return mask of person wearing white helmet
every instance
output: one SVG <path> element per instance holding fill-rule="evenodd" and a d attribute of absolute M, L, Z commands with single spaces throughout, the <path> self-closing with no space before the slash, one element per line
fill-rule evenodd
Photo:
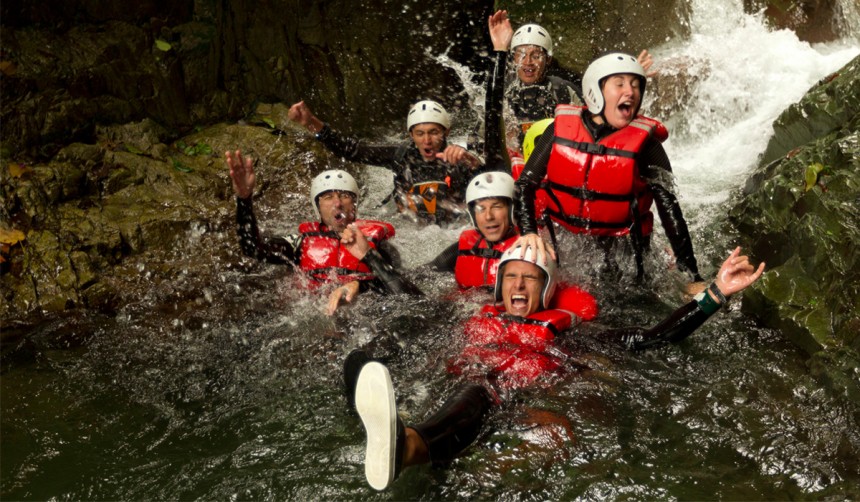
<path fill-rule="evenodd" d="M 492 288 L 495 282 L 499 260 L 503 252 L 509 248 L 519 235 L 513 222 L 514 181 L 510 174 L 503 172 L 486 172 L 478 175 L 470 181 L 466 191 L 467 208 L 473 228 L 464 230 L 460 235 L 459 240 L 447 248 L 429 264 L 430 268 L 439 271 L 452 272 L 460 289 L 477 287 Z"/>
<path fill-rule="evenodd" d="M 675 194 L 671 165 L 662 144 L 668 135 L 666 128 L 656 120 L 638 115 L 647 81 L 645 70 L 633 56 L 615 51 L 596 59 L 585 72 L 583 79 L 586 107 L 558 106 L 554 120 L 537 139 L 523 172 L 517 181 L 519 213 L 518 223 L 523 235 L 520 241 L 543 249 L 543 240 L 538 237 L 538 219 L 542 216 L 574 233 L 593 236 L 606 252 L 605 261 L 612 266 L 617 265 L 608 258 L 615 247 L 629 239 L 632 247 L 639 279 L 644 275 L 643 257 L 649 248 L 653 224 L 652 203 L 656 203 L 661 222 L 672 248 L 679 269 L 689 274 L 691 282 L 688 289 L 693 295 L 703 287 L 687 225 Z"/>
<path fill-rule="evenodd" d="M 341 157 L 357 162 L 385 167 L 393 171 L 395 200 L 400 211 L 411 210 L 431 222 L 444 222 L 459 211 L 458 204 L 462 203 L 465 184 L 472 170 L 478 169 L 482 164 L 479 158 L 458 145 L 448 144 L 447 140 L 451 127 L 451 118 L 443 106 L 436 101 L 424 100 L 413 104 L 407 114 L 406 130 L 410 137 L 410 141 L 397 145 L 385 144 L 371 145 L 339 133 L 316 117 L 304 101 L 293 104 L 288 113 L 289 119 L 305 127 L 332 152 Z"/>
<path fill-rule="evenodd" d="M 526 24 L 517 29 L 512 36 L 510 45 L 516 78 L 510 78 L 505 91 L 506 102 L 517 123 L 516 135 L 518 145 L 522 144 L 525 134 L 534 122 L 551 117 L 559 104 L 568 104 L 579 105 L 583 103 L 580 76 L 570 71 L 565 72 L 573 79 L 568 80 L 558 75 L 550 75 L 549 71 L 553 58 L 553 42 L 549 32 L 542 26 L 535 24 Z M 654 63 L 648 51 L 644 50 L 639 56 L 639 60 L 647 70 Z"/>
<path fill-rule="evenodd" d="M 342 170 L 327 170 L 313 178 L 309 196 L 317 220 L 300 223 L 297 233 L 284 237 L 272 237 L 262 234 L 259 230 L 252 206 L 252 197 L 256 181 L 253 159 L 237 150 L 225 152 L 225 156 L 233 188 L 237 198 L 237 217 L 240 246 L 245 255 L 271 263 L 294 265 L 306 275 L 312 288 L 328 283 L 341 285 L 330 293 L 328 311 L 332 314 L 342 300 L 351 301 L 360 292 L 372 287 L 381 291 L 385 290 L 384 282 L 389 277 L 373 274 L 368 264 L 357 259 L 342 246 L 341 240 L 349 225 L 358 225 L 375 253 L 368 253 L 368 260 L 376 259 L 385 264 L 391 264 L 391 249 L 385 245 L 395 232 L 393 226 L 386 222 L 356 219 L 356 209 L 359 189 L 354 177 Z"/>
<path fill-rule="evenodd" d="M 556 270 L 553 260 L 542 261 L 535 249 L 514 247 L 505 252 L 501 259 L 495 290 L 496 304 L 486 306 L 465 324 L 466 347 L 448 368 L 461 383 L 438 410 L 420 423 L 406 427 L 398 414 L 394 387 L 389 370 L 383 363 L 369 358 L 347 369 L 356 373 L 354 380 L 353 401 L 366 432 L 365 477 L 372 489 L 388 489 L 404 468 L 421 464 L 447 465 L 477 439 L 492 409 L 502 403 L 510 400 L 519 388 L 551 385 L 558 377 L 581 369 L 561 344 L 570 331 L 584 325 L 574 321 L 575 316 L 590 321 L 596 314 L 597 307 L 592 296 L 581 290 L 559 291 L 556 286 Z M 617 342 L 629 350 L 645 350 L 684 340 L 727 302 L 729 296 L 746 288 L 760 277 L 764 269 L 764 262 L 755 268 L 737 247 L 722 265 L 715 280 L 708 289 L 650 329 L 638 328 L 610 329 L 597 334 L 600 339 Z"/>

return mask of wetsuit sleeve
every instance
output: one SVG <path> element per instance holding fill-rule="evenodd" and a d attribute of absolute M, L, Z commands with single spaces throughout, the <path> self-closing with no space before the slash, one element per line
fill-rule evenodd
<path fill-rule="evenodd" d="M 485 126 L 484 147 L 485 165 L 482 171 L 501 171 L 511 174 L 510 161 L 508 157 L 504 134 L 503 109 L 503 103 L 505 91 L 505 77 L 508 53 L 504 51 L 494 51 L 494 68 L 488 79 L 485 106 Z"/>
<path fill-rule="evenodd" d="M 693 250 L 691 237 L 679 203 L 674 191 L 675 184 L 670 162 L 662 145 L 656 141 L 650 141 L 643 150 L 640 173 L 646 180 L 654 198 L 655 205 L 665 232 L 673 250 L 679 268 L 691 274 L 696 281 L 703 281 L 699 273 L 697 263 Z"/>
<path fill-rule="evenodd" d="M 702 310 L 697 301 L 693 300 L 677 310 L 667 318 L 655 326 L 649 329 L 639 328 L 629 328 L 613 330 L 604 333 L 604 337 L 617 340 L 629 350 L 645 350 L 661 346 L 670 343 L 677 343 L 685 339 L 706 321 L 711 316 Z"/>
<path fill-rule="evenodd" d="M 275 264 L 298 264 L 300 257 L 300 249 L 301 239 L 298 235 L 290 238 L 280 238 L 264 236 L 260 233 L 253 210 L 252 197 L 247 199 L 237 198 L 237 219 L 239 240 L 242 251 L 247 256 Z"/>
<path fill-rule="evenodd" d="M 529 158 L 520 177 L 516 182 L 516 209 L 517 223 L 523 235 L 531 233 L 538 233 L 535 204 L 536 193 L 546 173 L 550 155 L 553 146 L 554 132 L 554 123 L 551 123 L 537 139 L 533 153 Z"/>
<path fill-rule="evenodd" d="M 436 271 L 449 272 L 454 272 L 458 255 L 459 247 L 458 241 L 454 243 L 442 251 L 433 261 L 429 262 L 426 266 Z"/>
<path fill-rule="evenodd" d="M 316 138 L 332 153 L 351 161 L 391 168 L 396 164 L 399 147 L 395 145 L 367 145 L 357 139 L 340 134 L 326 124 L 320 132 L 316 134 Z"/>
<path fill-rule="evenodd" d="M 403 293 L 412 295 L 423 296 L 423 292 L 416 286 L 409 281 L 401 274 L 390 263 L 386 261 L 378 251 L 374 249 L 370 249 L 366 254 L 362 260 L 372 271 L 378 280 L 382 282 L 386 293 L 395 294 L 399 294 Z"/>

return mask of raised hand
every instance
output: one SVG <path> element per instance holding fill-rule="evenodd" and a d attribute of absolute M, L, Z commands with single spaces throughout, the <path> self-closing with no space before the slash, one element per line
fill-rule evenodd
<path fill-rule="evenodd" d="M 225 153 L 226 164 L 230 170 L 229 173 L 234 191 L 239 198 L 245 199 L 252 196 L 255 184 L 255 174 L 253 166 L 254 161 L 249 155 L 243 158 L 240 150 L 236 150 L 235 152 L 227 151 Z"/>
<path fill-rule="evenodd" d="M 498 10 L 488 18 L 489 33 L 492 41 L 494 50 L 499 51 L 508 51 L 512 40 L 513 32 L 506 10 Z"/>
<path fill-rule="evenodd" d="M 715 281 L 714 281 L 719 289 L 724 295 L 728 296 L 744 289 L 755 282 L 762 274 L 766 264 L 763 262 L 756 268 L 749 262 L 749 257 L 740 255 L 741 248 L 737 247 L 724 262 L 718 272 Z"/>
<path fill-rule="evenodd" d="M 649 69 L 653 66 L 654 62 L 652 57 L 648 50 L 644 49 L 637 57 L 637 61 L 643 68 L 647 77 L 651 77 L 655 76 L 658 72 L 650 72 L 649 74 Z"/>
<path fill-rule="evenodd" d="M 289 120 L 300 124 L 313 133 L 317 133 L 321 131 L 324 126 L 323 122 L 318 119 L 304 102 L 303 100 L 291 106 L 288 112 L 288 116 Z"/>

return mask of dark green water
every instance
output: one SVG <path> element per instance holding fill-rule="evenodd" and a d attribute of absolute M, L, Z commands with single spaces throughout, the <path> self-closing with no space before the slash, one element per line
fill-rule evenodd
<path fill-rule="evenodd" d="M 759 328 L 736 309 L 720 314 L 684 343 L 645 353 L 628 353 L 596 337 L 592 328 L 564 340 L 583 367 L 543 386 L 516 394 L 511 403 L 494 415 L 482 439 L 448 469 L 421 467 L 406 471 L 388 493 L 375 493 L 365 483 L 363 473 L 363 431 L 357 418 L 348 412 L 341 392 L 340 367 L 344 354 L 377 332 L 396 333 L 405 349 L 391 369 L 407 423 L 418 420 L 441 402 L 452 383 L 443 371 L 446 359 L 457 352 L 459 323 L 479 304 L 477 297 L 460 298 L 453 304 L 429 300 L 368 298 L 332 319 L 320 314 L 321 301 L 295 289 L 282 269 L 262 266 L 248 270 L 227 267 L 211 276 L 178 275 L 159 282 L 141 273 L 141 300 L 111 317 L 83 313 L 22 326 L 15 345 L 5 345 L 0 391 L 2 410 L 2 449 L 0 453 L 0 496 L 4 500 L 167 500 L 476 499 L 531 500 L 588 499 L 678 500 L 849 499 L 858 498 L 858 404 L 830 392 L 808 375 L 803 355 L 775 332 Z M 630 292 L 604 295 L 603 323 L 609 326 L 658 321 L 675 302 Z M 194 256 L 177 252 L 167 262 L 177 271 Z M 213 235 L 208 245 L 230 246 L 230 237 Z M 442 291 L 445 278 L 433 278 Z"/>

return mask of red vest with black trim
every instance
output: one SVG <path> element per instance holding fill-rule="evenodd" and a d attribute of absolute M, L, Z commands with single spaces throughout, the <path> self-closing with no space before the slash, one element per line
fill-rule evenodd
<path fill-rule="evenodd" d="M 653 138 L 663 142 L 669 135 L 662 123 L 639 115 L 627 126 L 595 142 L 582 121 L 583 106 L 559 105 L 556 110 L 554 144 L 547 167 L 547 176 L 543 183 L 538 206 L 555 221 L 573 232 L 600 235 L 621 236 L 630 233 L 632 228 L 638 227 L 642 235 L 649 235 L 653 228 L 653 216 L 650 210 L 653 198 L 638 170 L 636 158 L 645 143 Z"/>
<path fill-rule="evenodd" d="M 458 245 L 458 254 L 455 266 L 455 277 L 458 284 L 461 288 L 479 287 L 483 286 L 494 287 L 500 258 L 504 251 L 511 247 L 519 236 L 515 234 L 509 238 L 494 244 L 490 248 L 488 242 L 477 229 L 468 229 L 461 233 Z"/>
<path fill-rule="evenodd" d="M 369 267 L 354 256 L 345 248 L 341 244 L 339 235 L 320 222 L 304 222 L 299 227 L 299 231 L 302 237 L 301 249 L 300 268 L 314 280 L 320 282 L 324 282 L 334 278 L 337 282 L 344 283 L 354 280 L 370 280 L 374 278 Z M 389 223 L 371 220 L 356 220 L 355 224 L 367 238 L 371 247 L 375 249 L 379 243 L 394 236 L 394 227 Z"/>
<path fill-rule="evenodd" d="M 492 381 L 505 388 L 518 388 L 530 384 L 546 373 L 558 370 L 567 356 L 553 344 L 556 336 L 570 327 L 575 316 L 587 320 L 593 319 L 597 312 L 596 302 L 590 294 L 576 287 L 564 288 L 560 303 L 552 308 L 537 312 L 526 317 L 509 315 L 501 308 L 491 305 L 484 306 L 479 315 L 471 318 L 465 325 L 467 344 L 460 357 L 450 369 L 455 373 L 469 372 L 471 366 L 480 367 Z M 583 312 L 588 318 L 580 317 L 577 312 Z"/>

